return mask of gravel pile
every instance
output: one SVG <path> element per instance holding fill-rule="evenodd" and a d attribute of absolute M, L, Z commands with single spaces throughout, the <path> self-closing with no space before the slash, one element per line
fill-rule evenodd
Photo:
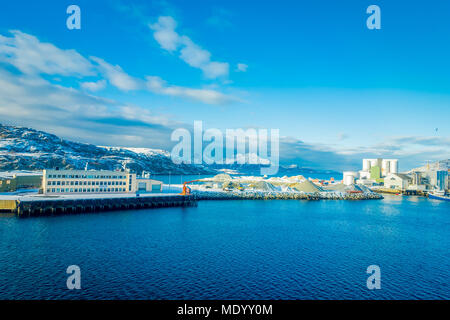
<path fill-rule="evenodd" d="M 319 200 L 323 199 L 334 200 L 363 200 L 382 199 L 383 197 L 379 194 L 371 192 L 361 193 L 353 193 L 353 194 L 338 192 L 318 192 L 314 193 L 292 192 L 269 192 L 247 191 L 237 191 L 227 192 L 213 191 L 193 190 L 192 194 L 194 195 L 197 200 L 236 200 L 240 199 L 257 200 Z"/>

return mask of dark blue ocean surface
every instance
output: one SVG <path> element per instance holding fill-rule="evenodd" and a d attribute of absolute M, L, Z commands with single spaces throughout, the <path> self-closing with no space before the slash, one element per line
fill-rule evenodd
<path fill-rule="evenodd" d="M 21 219 L 10 217 L 0 217 L 0 299 L 345 299 L 450 299 L 450 203 L 411 197 L 388 196 L 382 201 L 202 201 L 197 207 L 126 211 Z M 69 291 L 66 287 L 66 268 L 70 265 L 80 265 L 82 289 Z M 381 290 L 369 291 L 366 286 L 366 270 L 369 265 L 378 265 L 381 269 Z"/>

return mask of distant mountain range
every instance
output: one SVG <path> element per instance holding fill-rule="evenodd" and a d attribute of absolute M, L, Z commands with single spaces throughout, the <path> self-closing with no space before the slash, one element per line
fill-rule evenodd
<path fill-rule="evenodd" d="M 23 127 L 0 125 L 0 171 L 25 170 L 39 170 L 58 167 L 62 169 L 84 169 L 87 163 L 89 169 L 113 170 L 127 168 L 138 173 L 148 171 L 154 174 L 173 174 L 194 175 L 201 174 L 210 175 L 226 171 L 234 173 L 253 175 L 260 175 L 261 165 L 240 164 L 224 165 L 198 165 L 174 164 L 171 159 L 170 153 L 164 150 L 140 148 L 108 147 L 70 141 L 45 132 Z M 296 165 L 280 166 L 278 175 L 327 175 L 340 174 L 336 172 L 301 168 Z"/>

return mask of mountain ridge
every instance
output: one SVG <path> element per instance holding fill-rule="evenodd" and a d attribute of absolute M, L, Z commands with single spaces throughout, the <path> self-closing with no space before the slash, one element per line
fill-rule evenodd
<path fill-rule="evenodd" d="M 209 174 L 216 173 L 216 170 L 199 165 L 174 164 L 170 158 L 170 154 L 165 150 L 136 148 L 106 147 L 66 140 L 55 135 L 46 132 L 24 127 L 8 126 L 0 124 L 0 171 L 19 170 L 39 170 L 58 167 L 62 169 L 84 169 L 87 162 L 89 169 L 117 170 L 125 167 L 135 172 L 149 171 L 155 174 Z"/>
<path fill-rule="evenodd" d="M 59 167 L 63 169 L 85 169 L 87 163 L 89 169 L 106 170 L 117 170 L 125 167 L 139 174 L 144 170 L 156 175 L 178 174 L 185 175 L 211 175 L 230 170 L 236 174 L 259 175 L 261 167 L 265 164 L 240 164 L 236 163 L 224 165 L 215 164 L 211 165 L 205 165 L 173 164 L 169 151 L 157 149 L 107 146 L 97 146 L 92 144 L 70 141 L 49 133 L 30 128 L 0 124 L 0 171 L 29 170 L 33 171 Z M 340 174 L 331 170 L 319 170 L 299 167 L 292 164 L 286 166 L 281 164 L 277 175 L 292 175 L 305 174 L 309 175 L 320 174 Z"/>

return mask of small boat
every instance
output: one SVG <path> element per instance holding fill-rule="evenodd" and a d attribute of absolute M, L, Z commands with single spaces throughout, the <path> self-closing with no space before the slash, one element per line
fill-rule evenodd
<path fill-rule="evenodd" d="M 430 192 L 429 194 L 428 192 L 428 197 L 431 199 L 441 200 L 446 201 L 450 201 L 450 196 L 446 196 L 445 193 L 441 192 Z"/>

